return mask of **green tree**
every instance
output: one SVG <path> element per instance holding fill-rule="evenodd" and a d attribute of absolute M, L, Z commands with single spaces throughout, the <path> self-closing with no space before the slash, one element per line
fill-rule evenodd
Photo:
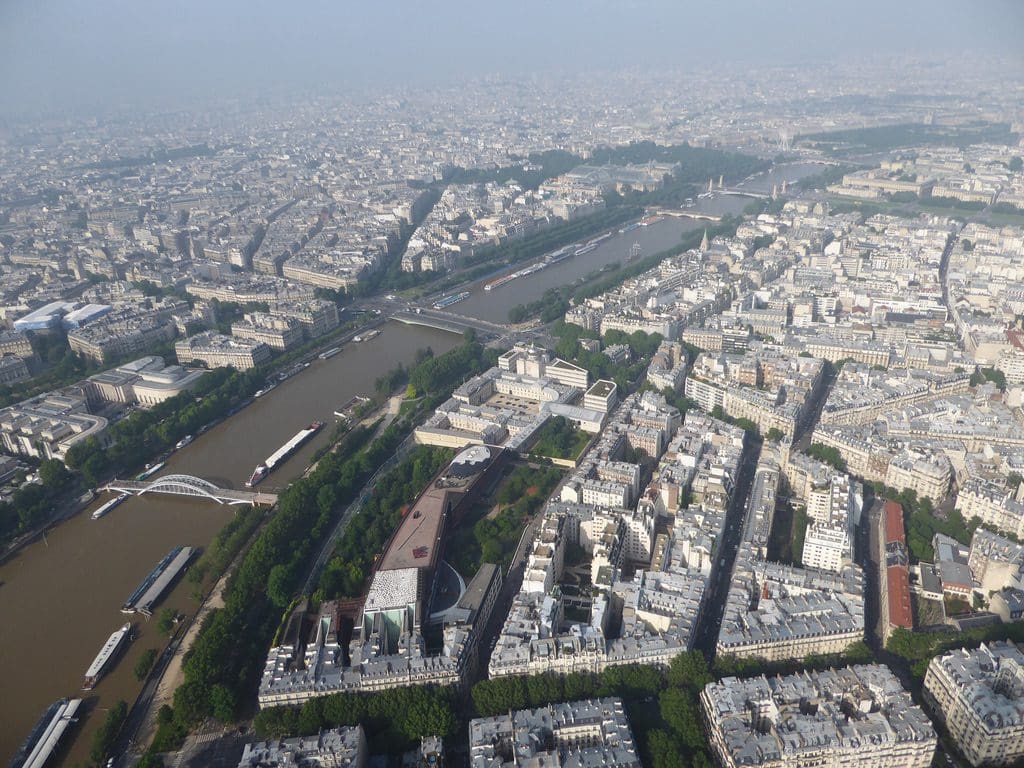
<path fill-rule="evenodd" d="M 90 757 L 93 763 L 98 765 L 102 764 L 115 740 L 128 713 L 128 707 L 126 701 L 120 700 L 107 711 L 107 715 L 94 734 L 90 753 Z"/>
<path fill-rule="evenodd" d="M 1009 170 L 1016 172 L 1020 172 L 1024 166 L 1024 161 L 1021 156 L 1014 156 L 1009 159 L 1008 166 Z"/>
<path fill-rule="evenodd" d="M 648 734 L 646 746 L 649 764 L 654 768 L 687 768 L 687 763 L 682 756 L 683 748 L 679 741 L 664 729 L 655 729 Z"/>
<path fill-rule="evenodd" d="M 835 447 L 824 445 L 820 443 L 812 443 L 806 451 L 809 456 L 832 466 L 842 472 L 846 471 L 846 461 Z"/>
<path fill-rule="evenodd" d="M 440 701 L 435 697 L 433 701 L 423 697 L 413 701 L 403 714 L 403 729 L 407 736 L 413 739 L 419 739 L 425 736 L 437 734 L 443 736 L 449 735 L 454 731 L 455 717 L 450 704 Z"/>
<path fill-rule="evenodd" d="M 672 660 L 668 672 L 668 681 L 670 685 L 687 688 L 692 691 L 699 692 L 709 683 L 714 680 L 708 668 L 707 662 L 703 654 L 697 651 L 690 651 L 678 655 Z"/>
<path fill-rule="evenodd" d="M 162 634 L 169 634 L 174 626 L 177 615 L 175 610 L 168 607 L 161 609 L 157 624 L 157 630 Z"/>
<path fill-rule="evenodd" d="M 134 674 L 137 679 L 141 681 L 147 677 L 157 657 L 157 650 L 150 648 L 143 652 L 137 661 L 134 667 Z"/>
<path fill-rule="evenodd" d="M 337 504 L 337 494 L 333 486 L 328 485 L 324 485 L 317 491 L 317 507 L 323 513 L 328 514 L 333 511 Z"/>
<path fill-rule="evenodd" d="M 310 735 L 318 733 L 324 727 L 324 712 L 325 702 L 323 698 L 319 697 L 315 697 L 304 702 L 300 710 L 298 717 L 298 732 L 302 735 Z"/>
<path fill-rule="evenodd" d="M 236 706 L 235 696 L 229 688 L 221 684 L 215 684 L 210 691 L 210 710 L 212 715 L 219 721 L 225 725 L 234 721 Z"/>
<path fill-rule="evenodd" d="M 677 688 L 669 688 L 661 693 L 659 697 L 659 705 L 661 716 L 681 742 L 689 749 L 700 749 L 704 743 L 704 738 L 701 728 L 698 708 L 694 694 L 688 691 Z"/>
<path fill-rule="evenodd" d="M 39 476 L 44 486 L 53 489 L 63 489 L 63 487 L 70 479 L 70 474 L 62 461 L 55 459 L 47 459 L 42 462 L 39 469 Z"/>
<path fill-rule="evenodd" d="M 267 584 L 267 595 L 275 607 L 280 609 L 285 607 L 290 603 L 293 591 L 292 584 L 293 580 L 288 566 L 277 564 L 270 571 Z"/>

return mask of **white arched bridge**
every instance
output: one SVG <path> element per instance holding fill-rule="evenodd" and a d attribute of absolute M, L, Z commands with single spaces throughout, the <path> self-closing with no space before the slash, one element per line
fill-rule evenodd
<path fill-rule="evenodd" d="M 277 494 L 254 491 L 243 491 L 231 489 L 224 489 L 202 478 L 183 474 L 170 474 L 155 479 L 143 481 L 129 480 L 114 480 L 100 490 L 121 493 L 128 493 L 139 496 L 149 493 L 157 493 L 204 498 L 218 503 L 231 505 L 248 504 L 267 506 L 273 505 L 277 500 Z"/>

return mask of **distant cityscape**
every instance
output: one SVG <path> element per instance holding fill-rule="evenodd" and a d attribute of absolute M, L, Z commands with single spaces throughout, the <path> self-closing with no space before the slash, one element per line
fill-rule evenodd
<path fill-rule="evenodd" d="M 119 627 L 87 669 L 85 694 L 63 672 L 42 670 L 32 707 L 11 737 L 12 766 L 424 766 L 731 767 L 1013 765 L 1024 758 L 1024 119 L 1020 84 L 993 59 L 941 64 L 903 57 L 819 70 L 774 68 L 473 82 L 461 87 L 386 92 L 373 101 L 311 99 L 191 114 L 130 115 L 97 121 L 5 119 L 0 134 L 0 544 L 0 601 L 27 588 L 16 568 L 79 518 L 128 538 L 117 508 L 171 495 L 182 511 L 235 505 L 220 534 L 159 531 L 160 561 L 120 610 L 145 614 Z M 318 409 L 314 417 L 273 405 L 289 390 Z M 83 569 L 81 589 L 131 591 Z M 47 643 L 39 616 L 9 617 Z M 437 349 L 394 340 L 426 328 Z M 284 425 L 243 433 L 239 424 L 274 417 Z M 514 287 L 521 304 L 481 310 Z M 200 436 L 211 441 L 205 460 L 186 463 Z M 244 476 L 220 457 L 236 453 L 249 461 Z M 86 644 L 73 624 L 59 643 Z"/>

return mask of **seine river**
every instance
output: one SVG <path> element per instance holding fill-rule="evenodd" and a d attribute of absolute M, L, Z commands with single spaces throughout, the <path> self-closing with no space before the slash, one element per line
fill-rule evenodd
<path fill-rule="evenodd" d="M 96 522 L 85 512 L 60 525 L 0 567 L 0 676 L 5 696 L 0 698 L 0 761 L 4 766 L 47 706 L 59 697 L 79 695 L 83 673 L 108 636 L 126 620 L 118 609 L 139 582 L 175 544 L 205 547 L 232 514 L 232 508 L 206 500 L 150 495 L 130 499 Z M 439 354 L 461 342 L 459 336 L 390 322 L 374 340 L 346 345 L 342 352 L 325 361 L 320 359 L 236 415 L 205 433 L 172 457 L 163 471 L 197 475 L 225 487 L 241 488 L 255 466 L 314 419 L 326 422 L 323 431 L 260 485 L 271 490 L 301 474 L 315 451 L 329 440 L 335 420 L 333 410 L 356 394 L 372 394 L 375 378 L 399 362 L 410 363 L 418 349 L 429 346 Z M 137 638 L 89 696 L 87 716 L 72 733 L 77 737 L 63 760 L 68 765 L 86 760 L 92 732 L 118 698 L 132 703 L 141 687 L 132 673 L 135 662 L 146 649 L 164 647 L 154 621 L 134 616 Z M 183 578 L 162 604 L 190 614 L 198 607 L 190 597 L 191 585 Z"/>
<path fill-rule="evenodd" d="M 560 262 L 539 272 L 512 281 L 490 291 L 483 291 L 483 284 L 494 278 L 482 281 L 469 289 L 471 295 L 451 308 L 451 312 L 499 323 L 507 323 L 509 310 L 519 304 L 525 304 L 540 298 L 547 289 L 571 283 L 593 271 L 615 262 L 625 264 L 635 245 L 639 245 L 639 259 L 666 249 L 676 244 L 684 233 L 713 226 L 713 222 L 698 219 L 668 217 L 660 222 L 616 235 L 602 243 L 592 252 Z M 813 163 L 800 163 L 780 167 L 770 172 L 747 180 L 741 188 L 757 193 L 769 193 L 772 187 L 820 172 L 824 166 Z M 751 201 L 751 197 L 721 195 L 710 199 L 697 200 L 694 211 L 715 216 L 740 213 Z"/>
<path fill-rule="evenodd" d="M 84 671 L 111 632 L 126 621 L 118 607 L 159 560 L 176 544 L 205 547 L 233 513 L 230 507 L 187 498 L 150 496 L 130 499 L 96 522 L 86 511 L 59 526 L 0 566 L 0 688 L 7 694 L 0 701 L 0 762 L 6 763 L 47 706 L 57 698 L 78 695 Z M 401 362 L 410 364 L 417 350 L 428 346 L 440 354 L 461 342 L 457 335 L 389 322 L 374 340 L 346 345 L 341 353 L 325 361 L 320 360 L 173 455 L 162 472 L 192 474 L 226 487 L 241 488 L 254 466 L 315 419 L 324 421 L 328 427 L 260 485 L 267 489 L 282 486 L 302 473 L 314 452 L 328 442 L 335 408 L 357 394 L 372 394 L 375 378 Z M 550 287 L 573 282 L 592 271 L 615 261 L 625 262 L 634 243 L 640 243 L 641 258 L 674 245 L 685 232 L 706 227 L 709 222 L 685 218 L 670 218 L 611 238 L 593 251 L 486 293 L 478 283 L 453 311 L 503 324 L 511 307 L 537 299 Z M 142 688 L 133 675 L 134 663 L 147 648 L 163 649 L 164 641 L 153 623 L 135 616 L 136 639 L 87 699 L 85 714 L 60 754 L 62 764 L 85 762 L 93 733 L 109 707 L 121 698 L 131 703 Z M 806 163 L 786 167 L 748 181 L 745 188 L 755 192 L 769 191 L 771 185 L 821 171 L 820 165 Z M 740 212 L 751 198 L 723 196 L 700 202 L 696 210 L 715 215 Z M 189 583 L 182 579 L 161 604 L 191 615 L 196 610 Z"/>

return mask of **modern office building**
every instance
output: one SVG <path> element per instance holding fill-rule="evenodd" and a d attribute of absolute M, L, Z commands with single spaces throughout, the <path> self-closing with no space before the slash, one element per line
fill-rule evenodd
<path fill-rule="evenodd" d="M 360 610 L 351 616 L 354 626 L 345 654 L 342 606 L 335 602 L 324 603 L 317 616 L 298 609 L 278 646 L 270 648 L 259 690 L 259 706 L 301 703 L 311 698 L 346 691 L 371 691 L 417 684 L 460 685 L 474 665 L 482 629 L 486 626 L 502 583 L 501 569 L 485 563 L 467 586 L 443 559 L 447 535 L 479 493 L 500 474 L 506 455 L 500 448 L 467 446 L 433 480 L 409 508 L 378 561 Z M 442 651 L 429 650 L 425 636 L 428 626 L 442 624 Z"/>

